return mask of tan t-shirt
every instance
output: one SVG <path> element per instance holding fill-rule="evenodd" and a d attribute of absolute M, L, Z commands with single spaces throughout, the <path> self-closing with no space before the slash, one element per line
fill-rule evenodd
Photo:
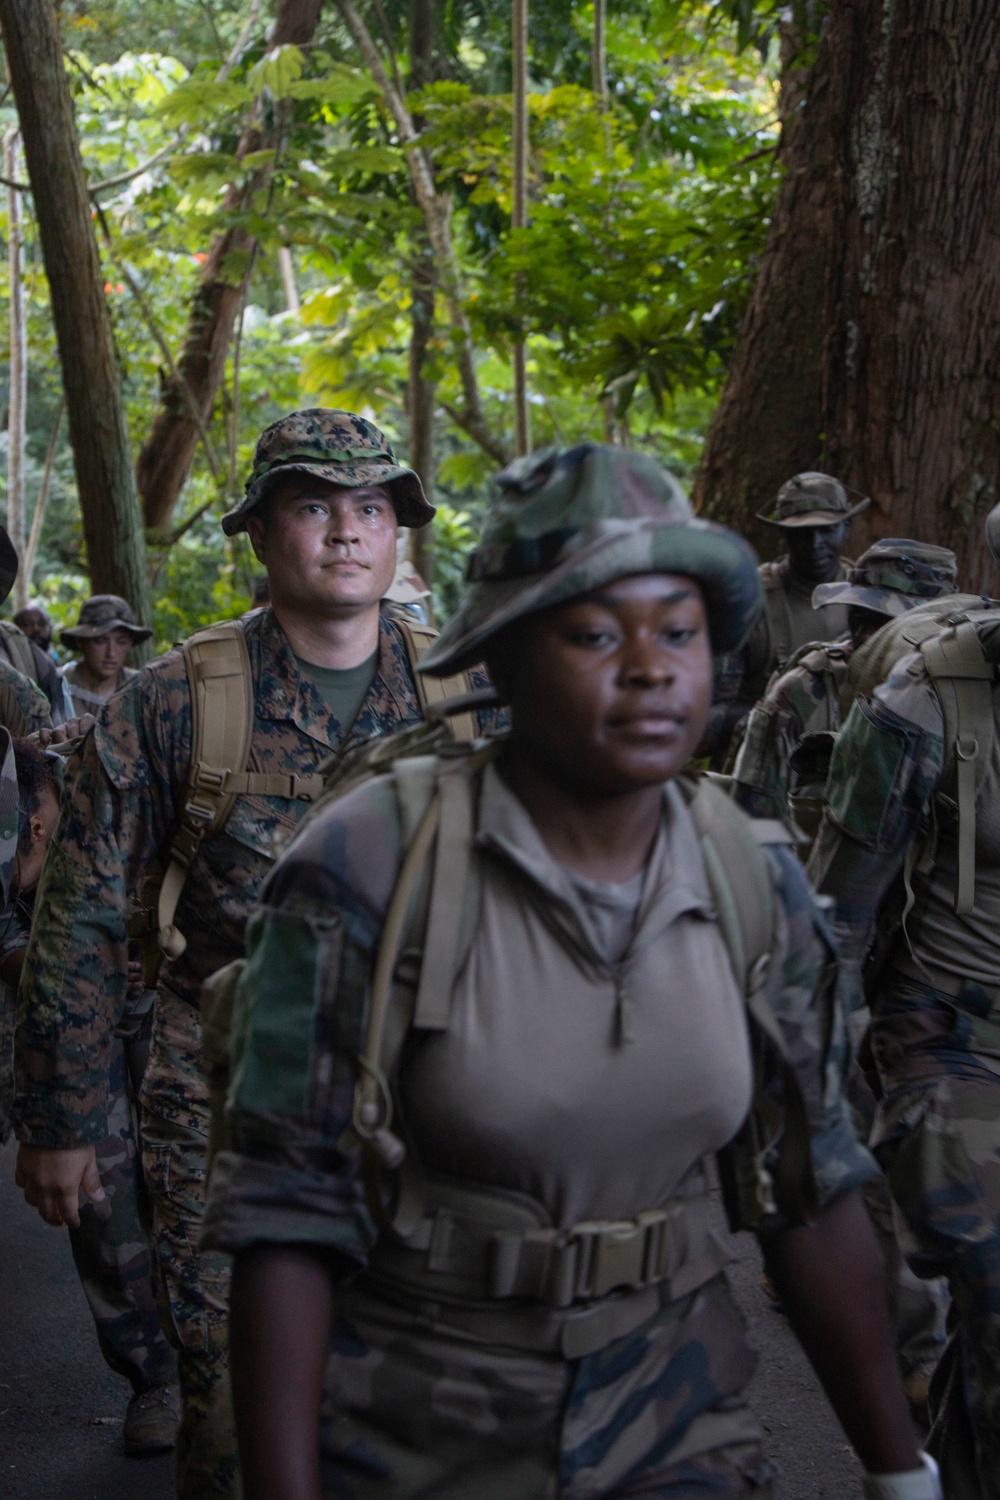
<path fill-rule="evenodd" d="M 695 1162 L 733 1138 L 751 1104 L 752 1071 L 744 1007 L 716 921 L 697 838 L 681 793 L 672 786 L 665 791 L 663 824 L 643 878 L 634 920 L 612 894 L 612 911 L 594 912 L 593 894 L 553 860 L 525 809 L 490 766 L 483 781 L 477 842 L 485 870 L 481 913 L 467 961 L 456 982 L 449 1029 L 420 1039 L 400 1075 L 404 1104 L 421 1162 L 431 1169 L 530 1194 L 545 1205 L 554 1224 L 563 1228 L 584 1219 L 627 1219 L 667 1201 Z"/>

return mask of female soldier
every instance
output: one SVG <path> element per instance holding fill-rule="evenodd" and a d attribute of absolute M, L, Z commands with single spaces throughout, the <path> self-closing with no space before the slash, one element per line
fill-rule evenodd
<path fill-rule="evenodd" d="M 883 1274 L 857 1189 L 872 1171 L 841 1100 L 829 946 L 797 862 L 784 848 L 761 853 L 743 816 L 713 791 L 678 780 L 709 713 L 712 652 L 735 649 L 760 610 L 753 556 L 738 537 L 694 518 L 674 483 L 646 456 L 584 444 L 512 464 L 470 566 L 473 589 L 424 662 L 441 676 L 485 657 L 511 718 L 510 736 L 437 757 L 381 754 L 386 774 L 362 779 L 324 809 L 276 867 L 254 919 L 234 1017 L 229 1149 L 216 1159 L 207 1218 L 208 1243 L 234 1252 L 233 1377 L 247 1500 L 588 1497 L 734 1497 L 770 1493 L 759 1430 L 743 1399 L 754 1364 L 722 1271 L 724 1256 L 711 1228 L 703 1159 L 718 1152 L 731 1219 L 759 1231 L 771 1277 L 867 1471 L 867 1495 L 932 1500 L 938 1483 L 914 1442 L 887 1326 Z"/>

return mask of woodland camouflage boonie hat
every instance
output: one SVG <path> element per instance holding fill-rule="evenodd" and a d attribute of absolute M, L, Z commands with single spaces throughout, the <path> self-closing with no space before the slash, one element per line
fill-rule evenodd
<path fill-rule="evenodd" d="M 81 608 L 77 624 L 60 631 L 60 639 L 65 645 L 76 646 L 85 640 L 101 638 L 116 629 L 125 630 L 136 642 L 148 639 L 153 635 L 152 629 L 136 624 L 132 610 L 128 603 L 119 596 L 104 594 L 93 596 L 86 600 Z"/>
<path fill-rule="evenodd" d="M 774 513 L 770 516 L 758 515 L 757 519 L 767 524 L 785 528 L 833 526 L 850 520 L 872 503 L 871 498 L 864 498 L 852 508 L 845 487 L 835 478 L 818 472 L 808 471 L 795 476 L 782 485 L 776 498 Z"/>
<path fill-rule="evenodd" d="M 435 510 L 426 499 L 419 476 L 412 470 L 397 463 L 391 445 L 378 427 L 363 417 L 336 409 L 315 408 L 293 412 L 266 428 L 255 447 L 253 466 L 242 503 L 223 517 L 222 528 L 228 537 L 246 528 L 246 517 L 259 504 L 279 477 L 297 473 L 308 474 L 345 487 L 380 484 L 388 487 L 400 525 L 421 528 L 433 518 Z"/>
<path fill-rule="evenodd" d="M 586 443 L 567 449 L 549 448 L 513 462 L 498 477 L 500 492 L 490 507 L 480 543 L 469 559 L 467 575 L 472 587 L 417 669 L 442 677 L 480 661 L 485 643 L 513 620 L 566 602 L 621 577 L 648 572 L 680 573 L 697 579 L 705 598 L 713 651 L 733 651 L 745 638 L 762 610 L 762 592 L 753 551 L 740 536 L 694 515 L 677 482 L 649 456 L 618 447 Z"/>
<path fill-rule="evenodd" d="M 813 608 L 821 608 L 829 605 L 858 606 L 890 617 L 900 615 L 940 595 L 956 592 L 958 568 L 956 555 L 951 550 L 908 539 L 884 539 L 873 544 L 850 569 L 846 580 L 818 585 L 812 595 Z"/>

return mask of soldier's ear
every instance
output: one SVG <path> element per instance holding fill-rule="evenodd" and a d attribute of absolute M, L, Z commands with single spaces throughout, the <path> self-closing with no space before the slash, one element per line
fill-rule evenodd
<path fill-rule="evenodd" d="M 260 563 L 265 564 L 265 547 L 266 529 L 264 517 L 251 514 L 246 521 L 246 529 L 255 557 Z"/>

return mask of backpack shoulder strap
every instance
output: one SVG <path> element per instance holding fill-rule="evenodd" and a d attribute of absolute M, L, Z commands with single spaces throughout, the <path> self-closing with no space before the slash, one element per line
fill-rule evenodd
<path fill-rule="evenodd" d="M 749 1017 L 771 1045 L 784 1082 L 785 1121 L 774 1171 L 766 1163 L 770 1145 L 758 1121 L 756 1101 L 744 1130 L 756 1163 L 756 1213 L 773 1213 L 777 1206 L 794 1217 L 812 1219 L 816 1209 L 816 1188 L 811 1159 L 811 1135 L 805 1103 L 781 1028 L 768 1000 L 767 981 L 776 928 L 776 900 L 773 880 L 763 847 L 770 845 L 794 846 L 793 836 L 779 820 L 751 819 L 717 787 L 699 780 L 688 806 L 701 844 L 708 880 L 716 905 L 720 927 Z M 761 1082 L 761 1065 L 755 1049 L 756 1094 Z"/>
<path fill-rule="evenodd" d="M 254 684 L 245 633 L 240 621 L 217 623 L 197 633 L 180 646 L 188 676 L 192 720 L 191 757 L 178 830 L 171 845 L 157 903 L 157 922 L 160 947 L 169 958 L 179 957 L 187 943 L 174 924 L 174 916 L 191 865 L 203 841 L 222 829 L 238 795 L 258 795 L 310 801 L 322 795 L 324 780 L 320 774 L 305 776 L 254 773 L 247 770 L 254 725 Z"/>
<path fill-rule="evenodd" d="M 406 616 L 403 611 L 391 610 L 389 616 L 403 638 L 420 706 L 423 713 L 430 707 L 451 698 L 468 693 L 473 689 L 468 671 L 443 678 L 430 677 L 417 670 L 418 664 L 439 634 L 430 626 Z M 446 722 L 453 739 L 459 742 L 470 742 L 478 736 L 474 712 L 463 712 L 448 716 Z"/>
<path fill-rule="evenodd" d="M 0 630 L 2 630 L 12 663 L 16 669 L 32 681 L 37 683 L 37 671 L 30 643 L 26 635 L 11 621 L 0 621 Z"/>
<path fill-rule="evenodd" d="M 940 701 L 944 719 L 945 751 L 945 780 L 954 781 L 958 811 L 958 862 L 955 912 L 965 916 L 973 910 L 975 898 L 975 860 L 976 798 L 990 766 L 994 730 L 993 691 L 995 665 L 987 659 L 974 622 L 967 619 L 922 642 L 919 649 Z"/>

